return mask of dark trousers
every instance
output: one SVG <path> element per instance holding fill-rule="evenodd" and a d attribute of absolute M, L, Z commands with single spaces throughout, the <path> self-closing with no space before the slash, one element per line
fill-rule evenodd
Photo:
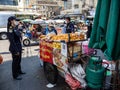
<path fill-rule="evenodd" d="M 16 78 L 19 74 L 21 71 L 21 56 L 21 52 L 19 52 L 20 54 L 18 55 L 14 55 L 16 54 L 12 53 L 13 62 L 12 60 L 12 72 L 13 78 Z"/>

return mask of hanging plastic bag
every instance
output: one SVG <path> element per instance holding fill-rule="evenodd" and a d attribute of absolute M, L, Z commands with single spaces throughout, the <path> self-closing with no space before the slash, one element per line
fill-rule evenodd
<path fill-rule="evenodd" d="M 83 48 L 82 53 L 84 54 L 91 55 L 92 54 L 96 54 L 95 50 L 91 48 L 88 47 L 89 41 L 84 41 L 82 44 L 82 50 Z"/>

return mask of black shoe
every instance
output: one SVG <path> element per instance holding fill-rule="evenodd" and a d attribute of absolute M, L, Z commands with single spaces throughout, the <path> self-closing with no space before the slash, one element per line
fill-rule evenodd
<path fill-rule="evenodd" d="M 19 77 L 14 77 L 15 80 L 22 80 L 22 77 L 18 76 Z"/>
<path fill-rule="evenodd" d="M 25 72 L 21 72 L 18 74 L 27 74 Z"/>

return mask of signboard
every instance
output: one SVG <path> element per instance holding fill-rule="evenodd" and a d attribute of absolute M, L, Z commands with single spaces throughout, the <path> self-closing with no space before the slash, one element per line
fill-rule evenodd
<path fill-rule="evenodd" d="M 48 62 L 52 64 L 53 64 L 53 56 L 52 52 L 53 50 L 52 43 L 44 41 L 40 41 L 40 59 L 46 62 Z"/>
<path fill-rule="evenodd" d="M 61 49 L 53 49 L 53 61 L 54 65 L 55 65 L 61 69 L 64 70 L 66 69 L 68 62 L 68 58 L 62 55 L 61 54 Z"/>
<path fill-rule="evenodd" d="M 61 54 L 65 56 L 66 58 L 67 56 L 67 44 L 65 43 L 61 43 Z"/>

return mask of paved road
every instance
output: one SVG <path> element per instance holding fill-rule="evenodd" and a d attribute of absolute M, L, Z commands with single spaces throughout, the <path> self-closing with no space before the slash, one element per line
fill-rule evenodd
<path fill-rule="evenodd" d="M 43 68 L 40 65 L 40 61 L 38 57 L 39 46 L 32 46 L 28 47 L 24 47 L 23 46 L 24 50 L 22 54 L 22 63 L 21 63 L 23 71 L 25 71 L 27 74 L 23 76 L 22 75 L 23 79 L 20 81 L 16 81 L 12 79 L 12 75 L 10 74 L 12 74 L 11 69 L 12 60 L 10 52 L 8 50 L 9 44 L 8 40 L 0 40 L 0 55 L 1 53 L 4 59 L 3 65 L 2 63 L 0 66 L 0 90 L 71 90 L 65 87 L 67 86 L 66 83 L 65 84 L 64 79 L 59 76 L 57 84 L 57 86 L 51 89 L 49 89 L 45 86 L 49 83 L 48 82 L 45 77 L 44 74 Z M 102 55 L 101 51 L 98 51 L 98 57 L 99 55 L 103 58 L 104 58 L 103 53 Z"/>
<path fill-rule="evenodd" d="M 49 89 L 45 86 L 49 83 L 48 82 L 46 79 L 44 75 L 43 68 L 40 66 L 40 62 L 38 56 L 38 52 L 39 46 L 23 47 L 25 50 L 23 51 L 22 58 L 23 56 L 22 62 L 22 66 L 23 72 L 24 70 L 27 74 L 23 76 L 22 77 L 24 78 L 20 81 L 16 81 L 12 79 L 12 75 L 10 74 L 12 74 L 11 69 L 12 60 L 10 52 L 8 50 L 9 42 L 6 40 L 0 40 L 0 55 L 1 53 L 4 59 L 3 65 L 2 63 L 0 66 L 0 90 L 67 90 L 65 89 L 66 87 L 66 83 L 65 83 L 63 78 L 59 77 L 58 80 L 57 86 L 51 89 Z"/>

